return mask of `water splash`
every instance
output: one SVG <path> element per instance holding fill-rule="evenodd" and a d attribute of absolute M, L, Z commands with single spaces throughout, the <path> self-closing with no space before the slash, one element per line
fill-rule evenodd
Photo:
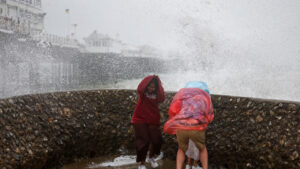
<path fill-rule="evenodd" d="M 87 168 L 93 169 L 101 167 L 112 167 L 128 165 L 135 164 L 136 162 L 136 156 L 132 155 L 124 155 L 126 156 L 121 156 L 116 158 L 112 161 L 105 162 L 98 164 L 93 164 L 89 165 L 89 167 Z"/>
<path fill-rule="evenodd" d="M 124 166 L 129 165 L 136 164 L 136 156 L 134 155 L 123 155 L 118 157 L 117 157 L 112 160 L 114 161 L 108 161 L 97 164 L 95 163 L 90 164 L 88 168 L 92 169 L 102 167 L 111 167 Z M 159 161 L 163 159 L 164 154 L 162 151 L 155 159 L 155 161 Z M 148 159 L 148 155 L 146 161 L 147 162 L 149 158 Z"/>

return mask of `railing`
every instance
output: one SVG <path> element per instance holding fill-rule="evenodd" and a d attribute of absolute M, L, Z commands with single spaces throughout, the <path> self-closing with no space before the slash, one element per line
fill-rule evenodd
<path fill-rule="evenodd" d="M 40 41 L 48 42 L 52 44 L 53 45 L 68 47 L 78 48 L 79 45 L 78 44 L 77 40 L 71 38 L 58 36 L 56 35 L 42 33 L 42 34 L 31 35 L 33 40 Z M 8 32 L 12 32 L 23 34 L 30 34 L 31 32 L 30 33 L 31 30 L 29 25 L 24 23 L 19 23 L 18 21 L 11 18 L 0 16 L 0 29 L 1 29 Z"/>
<path fill-rule="evenodd" d="M 17 32 L 23 34 L 29 34 L 30 32 L 30 26 L 28 24 L 22 23 L 21 23 L 17 20 L 11 18 L 0 16 L 0 29 L 3 29 L 9 31 Z"/>
<path fill-rule="evenodd" d="M 65 47 L 69 47 L 78 48 L 79 46 L 79 45 L 76 39 L 69 38 L 67 37 L 63 37 L 51 34 L 46 34 L 44 33 L 39 35 L 33 36 L 33 40 L 40 41 L 42 41 L 50 43 L 53 45 L 55 45 Z"/>

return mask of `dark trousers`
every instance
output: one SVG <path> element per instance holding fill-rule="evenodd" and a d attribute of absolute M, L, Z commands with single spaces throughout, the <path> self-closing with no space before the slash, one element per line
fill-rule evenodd
<path fill-rule="evenodd" d="M 135 135 L 135 141 L 137 157 L 136 160 L 138 162 L 144 162 L 146 158 L 149 147 L 150 146 L 150 156 L 153 155 L 159 155 L 160 153 L 161 146 L 162 142 L 162 138 L 160 126 L 156 125 L 140 124 L 133 124 Z"/>

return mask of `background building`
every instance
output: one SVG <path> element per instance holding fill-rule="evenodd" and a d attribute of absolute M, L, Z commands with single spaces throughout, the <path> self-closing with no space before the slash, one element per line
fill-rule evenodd
<path fill-rule="evenodd" d="M 115 39 L 110 37 L 110 36 L 99 33 L 97 31 L 93 31 L 88 37 L 84 38 L 85 44 L 84 43 L 85 48 L 84 52 L 89 53 L 110 53 L 128 57 L 154 57 L 159 56 L 159 51 L 155 48 L 147 45 L 139 46 L 132 45 L 124 43 L 121 41 L 115 38 Z"/>
<path fill-rule="evenodd" d="M 122 49 L 124 45 L 120 40 L 114 39 L 107 35 L 101 34 L 96 31 L 93 31 L 88 37 L 84 38 L 85 43 L 86 47 L 85 48 L 86 52 L 91 53 L 110 53 L 121 54 L 122 50 Z"/>
<path fill-rule="evenodd" d="M 44 18 L 46 14 L 46 13 L 43 12 L 42 8 L 42 4 L 41 0 L 0 0 L 0 28 L 4 31 L 19 32 L 17 33 L 25 34 L 36 35 L 42 32 L 44 28 Z"/>

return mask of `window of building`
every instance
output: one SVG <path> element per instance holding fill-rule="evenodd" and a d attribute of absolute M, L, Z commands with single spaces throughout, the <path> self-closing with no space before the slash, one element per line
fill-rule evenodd
<path fill-rule="evenodd" d="M 1 9 L 0 7 L 0 15 L 2 15 L 3 11 L 2 7 Z"/>
<path fill-rule="evenodd" d="M 20 17 L 24 17 L 24 10 L 20 9 L 19 11 Z"/>
<path fill-rule="evenodd" d="M 103 41 L 102 46 L 107 47 L 108 45 L 107 41 Z"/>
<path fill-rule="evenodd" d="M 36 6 L 41 7 L 41 0 L 35 0 L 35 4 Z"/>

